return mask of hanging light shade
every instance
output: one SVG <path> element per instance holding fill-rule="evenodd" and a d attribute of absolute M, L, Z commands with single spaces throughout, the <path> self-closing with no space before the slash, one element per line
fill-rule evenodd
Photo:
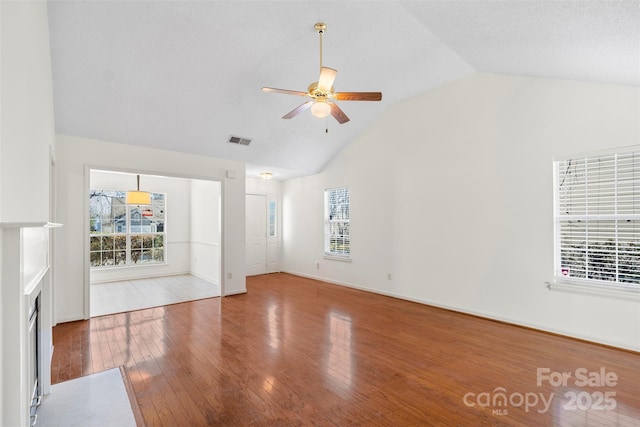
<path fill-rule="evenodd" d="M 137 190 L 133 191 L 127 191 L 125 199 L 125 203 L 129 205 L 151 205 L 151 193 L 143 191 L 140 191 L 140 177 L 141 176 L 137 175 Z"/>

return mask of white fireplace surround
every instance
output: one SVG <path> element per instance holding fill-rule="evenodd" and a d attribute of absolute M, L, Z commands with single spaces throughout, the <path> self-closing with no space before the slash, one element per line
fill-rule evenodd
<path fill-rule="evenodd" d="M 38 369 L 40 374 L 40 390 L 42 394 L 48 394 L 50 390 L 50 363 L 53 350 L 52 343 L 52 327 L 51 244 L 51 228 L 60 225 L 47 223 L 12 223 L 2 222 L 0 226 L 2 230 L 2 248 L 3 260 L 2 277 L 3 307 L 0 324 L 2 328 L 3 340 L 3 359 L 1 377 L 6 389 L 16 392 L 3 394 L 4 419 L 17 421 L 16 425 L 31 425 L 30 410 L 34 379 L 30 369 L 28 355 L 35 351 L 33 341 L 29 339 L 29 309 L 40 294 L 40 356 Z"/>

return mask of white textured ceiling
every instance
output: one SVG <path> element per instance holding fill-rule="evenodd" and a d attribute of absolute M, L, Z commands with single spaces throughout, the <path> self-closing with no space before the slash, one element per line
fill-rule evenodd
<path fill-rule="evenodd" d="M 479 71 L 631 85 L 640 84 L 640 0 L 614 1 L 245 1 L 49 1 L 49 10 L 56 124 L 58 133 L 245 161 L 249 176 L 268 169 L 281 179 L 319 172 L 338 151 L 373 121 L 387 105 Z M 303 91 L 318 78 L 319 42 L 313 24 L 326 21 L 328 27 L 324 39 L 324 65 L 337 69 L 336 91 L 383 91 L 383 102 L 340 102 L 340 106 L 352 120 L 341 126 L 334 120 L 316 119 L 306 112 L 289 121 L 280 117 L 302 103 L 305 98 L 260 92 L 262 85 Z M 227 144 L 229 134 L 254 139 L 249 147 Z"/>

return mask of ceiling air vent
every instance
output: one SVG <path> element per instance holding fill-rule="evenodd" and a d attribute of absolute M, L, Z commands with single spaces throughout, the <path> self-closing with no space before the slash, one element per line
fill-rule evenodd
<path fill-rule="evenodd" d="M 242 145 L 248 145 L 250 144 L 252 140 L 250 139 L 237 136 L 230 135 L 227 142 L 230 143 Z"/>

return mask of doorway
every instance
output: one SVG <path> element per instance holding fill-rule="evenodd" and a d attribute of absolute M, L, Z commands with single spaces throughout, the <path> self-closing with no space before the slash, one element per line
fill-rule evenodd
<path fill-rule="evenodd" d="M 248 194 L 246 197 L 246 276 L 258 275 L 267 273 L 267 196 Z"/>
<path fill-rule="evenodd" d="M 90 261 L 89 282 L 89 309 L 90 317 L 160 306 L 221 295 L 221 182 L 184 178 L 91 169 L 89 173 L 89 257 Z M 125 193 L 138 185 L 144 191 L 151 192 L 151 205 L 130 205 L 125 202 Z"/>

